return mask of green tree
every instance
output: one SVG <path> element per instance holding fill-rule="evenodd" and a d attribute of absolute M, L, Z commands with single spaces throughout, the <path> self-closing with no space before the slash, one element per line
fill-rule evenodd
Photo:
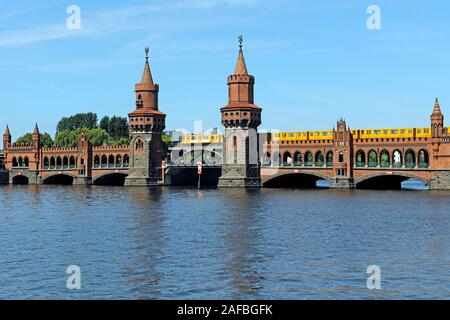
<path fill-rule="evenodd" d="M 50 134 L 43 132 L 45 133 L 40 134 L 40 146 L 43 147 L 52 147 L 54 144 L 54 142 Z M 20 137 L 16 140 L 16 143 L 20 144 L 24 143 L 27 144 L 31 144 L 32 142 L 32 133 L 26 133 L 26 134 Z"/>
<path fill-rule="evenodd" d="M 80 128 L 72 131 L 65 130 L 57 133 L 55 141 L 56 145 L 60 147 L 67 148 L 72 148 L 76 147 L 79 141 L 81 134 L 85 134 L 87 138 L 93 146 L 100 146 L 104 145 L 115 146 L 125 146 L 129 145 L 130 141 L 129 137 L 115 139 L 110 136 L 104 129 L 98 128 L 91 129 L 87 128 Z"/>
<path fill-rule="evenodd" d="M 57 133 L 64 131 L 71 131 L 83 128 L 93 129 L 97 128 L 97 123 L 98 121 L 97 114 L 93 113 L 80 113 L 69 117 L 65 117 L 60 120 L 57 126 Z"/>
<path fill-rule="evenodd" d="M 109 126 L 109 121 L 110 121 L 108 116 L 105 116 L 101 119 L 99 127 L 102 129 L 103 129 L 108 132 Z"/>
<path fill-rule="evenodd" d="M 114 116 L 111 118 L 104 116 L 100 122 L 100 128 L 106 130 L 110 136 L 114 139 L 118 139 L 119 140 L 122 138 L 126 138 L 129 136 L 129 132 L 128 123 L 127 119 L 125 118 Z"/>
<path fill-rule="evenodd" d="M 164 131 L 162 134 L 162 139 L 163 143 L 170 143 L 172 141 L 172 137 L 166 133 Z"/>

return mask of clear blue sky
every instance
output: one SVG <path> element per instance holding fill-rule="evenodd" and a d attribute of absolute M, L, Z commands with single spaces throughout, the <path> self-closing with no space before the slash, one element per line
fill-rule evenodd
<path fill-rule="evenodd" d="M 331 129 L 339 116 L 346 118 L 351 128 L 428 126 L 435 96 L 440 98 L 442 111 L 450 117 L 450 4 L 448 0 L 432 1 L 410 0 L 189 0 L 105 1 L 10 1 L 0 0 L 0 123 L 1 131 L 8 123 L 15 138 L 32 129 L 36 120 L 42 130 L 54 134 L 57 121 L 62 117 L 79 112 L 93 111 L 100 115 L 125 115 L 134 109 L 134 84 L 139 81 L 144 63 L 144 46 L 150 47 L 153 77 L 160 86 L 160 109 L 168 114 L 167 125 L 169 129 L 185 128 L 192 129 L 194 120 L 203 120 L 205 128 L 220 127 L 219 108 L 227 103 L 226 77 L 233 71 L 238 51 L 237 36 L 243 34 L 245 38 L 244 49 L 249 71 L 256 76 L 256 103 L 264 108 L 262 128 L 288 130 Z M 371 31 L 366 28 L 367 6 L 377 4 L 382 12 L 382 30 Z M 81 7 L 81 30 L 66 30 L 67 8 L 71 3 Z"/>

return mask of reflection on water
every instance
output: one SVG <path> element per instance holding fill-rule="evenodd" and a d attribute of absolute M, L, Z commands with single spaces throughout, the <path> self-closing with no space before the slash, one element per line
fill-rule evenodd
<path fill-rule="evenodd" d="M 76 187 L 41 186 L 5 186 L 0 188 L 0 258 L 0 298 L 161 299 L 253 299 L 430 298 L 450 298 L 450 217 L 449 212 L 450 192 L 294 190 L 271 189 L 253 190 L 233 190 L 170 188 Z M 366 267 L 373 264 L 380 265 L 382 272 L 382 291 L 369 291 L 366 287 Z M 80 266 L 82 275 L 82 289 L 76 292 L 66 289 L 66 267 L 73 264 Z"/>

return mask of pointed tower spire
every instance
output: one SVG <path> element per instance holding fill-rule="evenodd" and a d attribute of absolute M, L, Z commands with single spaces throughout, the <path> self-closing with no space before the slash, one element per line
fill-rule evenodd
<path fill-rule="evenodd" d="M 239 52 L 236 66 L 234 71 L 234 75 L 244 75 L 248 76 L 248 71 L 246 65 L 242 47 L 243 47 L 243 36 L 239 36 Z"/>
<path fill-rule="evenodd" d="M 146 56 L 146 60 L 142 77 L 141 82 L 143 84 L 149 84 L 154 85 L 154 84 L 150 68 L 149 63 L 149 48 L 145 48 Z"/>
<path fill-rule="evenodd" d="M 35 123 L 34 133 L 35 133 L 39 134 L 39 130 L 38 125 L 39 124 Z"/>
<path fill-rule="evenodd" d="M 10 132 L 9 127 L 7 124 L 5 131 L 4 132 L 4 136 L 10 136 L 11 135 Z"/>
<path fill-rule="evenodd" d="M 438 138 L 442 136 L 443 129 L 444 123 L 444 116 L 441 111 L 439 102 L 438 98 L 436 98 L 433 110 L 433 113 L 431 114 L 430 121 L 431 119 L 432 136 Z"/>
<path fill-rule="evenodd" d="M 5 131 L 3 135 L 3 148 L 6 149 L 10 147 L 12 138 L 10 132 L 9 127 L 7 124 Z"/>
<path fill-rule="evenodd" d="M 433 114 L 442 114 L 441 111 L 439 102 L 438 98 L 436 98 L 433 111 Z"/>

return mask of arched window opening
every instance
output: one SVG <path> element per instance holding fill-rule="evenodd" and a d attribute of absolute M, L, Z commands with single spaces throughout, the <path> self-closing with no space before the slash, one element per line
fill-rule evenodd
<path fill-rule="evenodd" d="M 390 157 L 388 151 L 384 150 L 383 150 L 380 155 L 380 166 L 383 167 L 389 167 L 390 165 Z"/>
<path fill-rule="evenodd" d="M 368 166 L 371 167 L 377 167 L 378 165 L 378 156 L 376 151 L 373 150 L 369 152 L 368 157 Z"/>
<path fill-rule="evenodd" d="M 364 151 L 360 150 L 361 151 L 358 151 L 356 155 L 356 159 L 355 164 L 356 162 L 356 167 L 365 167 L 366 163 L 366 159 Z"/>
<path fill-rule="evenodd" d="M 62 167 L 62 161 L 61 157 L 58 156 L 56 160 L 56 165 L 57 169 L 61 169 Z"/>
<path fill-rule="evenodd" d="M 101 165 L 100 157 L 97 155 L 94 157 L 94 168 L 99 168 Z"/>
<path fill-rule="evenodd" d="M 292 158 L 290 153 L 288 152 L 286 152 L 283 157 L 283 166 L 291 166 L 292 164 Z"/>
<path fill-rule="evenodd" d="M 74 156 L 71 156 L 70 159 L 69 164 L 70 168 L 75 168 L 76 166 L 76 160 Z"/>
<path fill-rule="evenodd" d="M 325 161 L 323 152 L 320 151 L 316 153 L 315 162 L 315 166 L 321 167 L 325 165 Z"/>
<path fill-rule="evenodd" d="M 136 144 L 135 149 L 138 150 L 143 150 L 144 148 L 144 144 L 142 140 L 140 139 L 139 138 L 136 142 Z"/>
<path fill-rule="evenodd" d="M 306 152 L 305 155 L 305 166 L 310 167 L 313 165 L 314 159 L 314 158 L 311 152 Z"/>
<path fill-rule="evenodd" d="M 343 152 L 340 152 L 339 157 L 339 162 L 342 163 L 344 162 L 344 156 Z"/>
<path fill-rule="evenodd" d="M 103 167 L 104 168 L 108 166 L 108 160 L 106 155 L 102 155 L 101 160 L 101 167 Z"/>
<path fill-rule="evenodd" d="M 398 168 L 403 166 L 402 154 L 399 150 L 395 150 L 393 153 L 392 157 L 392 161 L 393 167 L 394 167 Z"/>
<path fill-rule="evenodd" d="M 47 170 L 49 169 L 49 161 L 48 157 L 44 157 L 44 169 Z"/>
<path fill-rule="evenodd" d="M 265 154 L 263 158 L 263 165 L 266 166 L 271 166 L 272 164 L 271 158 L 271 154 L 268 152 L 266 153 Z"/>
<path fill-rule="evenodd" d="M 138 109 L 142 109 L 143 107 L 143 103 L 142 96 L 140 95 L 138 95 L 136 103 L 136 105 Z"/>
<path fill-rule="evenodd" d="M 113 167 L 115 166 L 115 159 L 113 155 L 110 155 L 108 159 L 108 167 L 112 168 Z"/>
<path fill-rule="evenodd" d="M 419 155 L 419 156 L 418 162 L 419 168 L 428 168 L 429 166 L 429 156 L 427 151 L 425 150 L 420 150 Z"/>
<path fill-rule="evenodd" d="M 408 150 L 405 155 L 405 166 L 408 168 L 415 168 L 416 164 L 415 154 L 412 150 Z"/>
<path fill-rule="evenodd" d="M 303 158 L 302 160 L 302 154 L 300 152 L 296 152 L 294 156 L 294 165 L 297 166 L 301 166 L 303 161 L 302 162 Z"/>
<path fill-rule="evenodd" d="M 233 154 L 234 164 L 237 164 L 238 160 L 237 157 L 238 159 L 237 146 L 238 142 L 237 141 L 237 136 L 234 136 L 233 139 Z"/>
<path fill-rule="evenodd" d="M 66 169 L 69 167 L 69 161 L 67 157 L 65 156 L 63 159 L 63 168 Z"/>
<path fill-rule="evenodd" d="M 51 157 L 50 160 L 50 169 L 55 169 L 56 167 L 56 161 L 54 157 Z"/>
<path fill-rule="evenodd" d="M 18 161 L 16 157 L 13 157 L 12 164 L 12 166 L 16 168 L 17 166 L 18 168 L 19 163 L 18 165 Z"/>
<path fill-rule="evenodd" d="M 123 158 L 123 165 L 124 167 L 128 167 L 129 165 L 129 156 L 127 155 L 126 154 Z"/>
<path fill-rule="evenodd" d="M 327 153 L 326 162 L 326 166 L 328 167 L 332 167 L 333 165 L 333 152 L 331 151 Z"/>
<path fill-rule="evenodd" d="M 120 155 L 119 154 L 116 158 L 116 167 L 122 167 L 123 162 L 122 161 L 122 156 Z"/>

